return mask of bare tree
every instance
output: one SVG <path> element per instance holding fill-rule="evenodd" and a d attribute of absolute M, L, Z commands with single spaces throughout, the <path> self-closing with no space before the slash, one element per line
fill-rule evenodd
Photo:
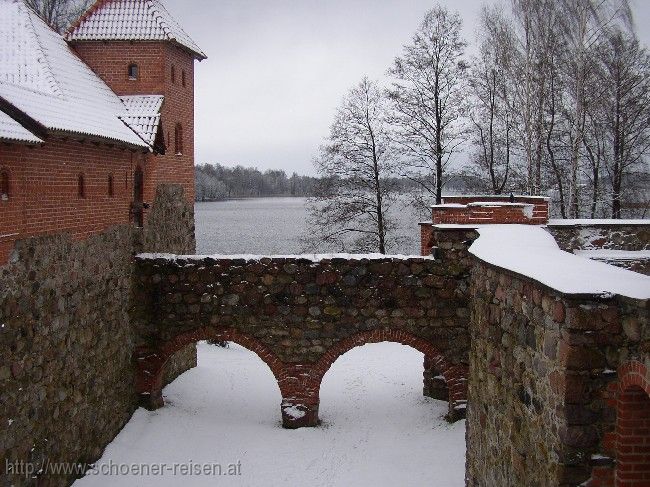
<path fill-rule="evenodd" d="M 512 70 L 513 32 L 499 9 L 483 7 L 481 23 L 482 27 L 479 56 L 474 62 L 469 81 L 473 103 L 468 113 L 472 126 L 472 142 L 476 149 L 473 160 L 481 178 L 489 177 L 489 190 L 495 194 L 501 194 L 507 186 L 512 167 L 514 115 L 512 84 L 508 73 Z"/>
<path fill-rule="evenodd" d="M 25 4 L 31 8 L 53 29 L 62 34 L 76 19 L 80 17 L 93 1 L 91 0 L 24 0 Z"/>
<path fill-rule="evenodd" d="M 646 157 L 650 151 L 650 56 L 646 50 L 640 46 L 637 38 L 633 35 L 619 31 L 612 34 L 602 48 L 602 58 L 603 70 L 599 82 L 605 89 L 599 101 L 600 113 L 605 123 L 607 141 L 603 143 L 603 158 L 608 176 L 611 182 L 611 218 L 621 218 L 622 200 L 626 193 L 625 182 L 632 182 L 633 171 L 647 174 L 648 166 Z"/>
<path fill-rule="evenodd" d="M 592 75 L 595 63 L 594 56 L 590 55 L 597 44 L 613 30 L 622 24 L 631 25 L 632 15 L 628 0 L 558 0 L 561 8 L 561 32 L 566 40 L 567 74 L 571 81 L 571 93 L 573 104 L 571 116 L 573 127 L 573 133 L 570 160 L 570 195 L 569 208 L 571 217 L 577 218 L 580 214 L 580 156 L 583 146 L 588 101 L 593 100 L 587 94 L 588 78 Z"/>
<path fill-rule="evenodd" d="M 389 243 L 389 235 L 394 226 L 387 213 L 396 196 L 394 176 L 395 162 L 394 153 L 390 136 L 387 106 L 383 93 L 376 83 L 365 78 L 349 92 L 337 113 L 328 138 L 315 162 L 318 173 L 322 177 L 317 195 L 310 203 L 308 223 L 310 235 L 304 240 L 312 247 L 326 246 L 341 251 L 375 251 L 386 254 Z"/>
<path fill-rule="evenodd" d="M 434 195 L 436 203 L 440 203 L 442 198 L 443 176 L 452 155 L 467 137 L 463 118 L 466 112 L 465 92 L 467 67 L 463 59 L 466 44 L 461 35 L 462 21 L 458 13 L 452 13 L 439 5 L 427 13 L 411 44 L 404 47 L 402 55 L 396 58 L 389 74 L 393 81 L 389 96 L 395 111 L 394 122 L 397 129 L 396 139 L 405 157 L 405 175 L 417 182 L 426 194 Z"/>

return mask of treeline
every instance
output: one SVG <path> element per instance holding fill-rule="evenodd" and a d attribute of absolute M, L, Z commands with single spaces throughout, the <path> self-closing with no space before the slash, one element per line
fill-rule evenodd
<path fill-rule="evenodd" d="M 265 197 L 278 196 L 306 197 L 313 194 L 317 178 L 299 175 L 294 172 L 289 176 L 282 170 L 267 170 L 263 172 L 256 168 L 239 166 L 233 167 L 227 167 L 220 164 L 204 164 L 196 166 L 195 171 L 196 201 L 216 201 L 234 198 Z"/>
<path fill-rule="evenodd" d="M 467 85 L 470 95 L 463 118 L 467 121 L 464 127 L 472 147 L 473 172 L 484 177 L 486 188 L 496 193 L 513 188 L 531 194 L 552 195 L 558 216 L 574 218 L 645 216 L 650 204 L 648 153 L 650 149 L 650 55 L 637 37 L 631 8 L 628 0 L 511 0 L 509 10 L 485 6 L 482 12 L 479 55 L 473 59 L 460 82 Z"/>
<path fill-rule="evenodd" d="M 230 168 L 217 164 L 204 164 L 195 166 L 196 202 L 219 201 L 240 198 L 269 197 L 281 196 L 290 197 L 316 197 L 325 182 L 320 177 L 302 176 L 294 172 L 289 176 L 282 170 L 269 170 L 262 172 L 257 168 L 238 166 Z M 477 184 L 475 177 L 458 175 L 449 180 L 446 188 L 452 193 L 471 191 Z M 393 177 L 390 184 L 398 194 L 411 193 L 419 187 L 417 182 L 405 177 Z"/>
<path fill-rule="evenodd" d="M 477 56 L 467 56 L 460 15 L 439 5 L 427 12 L 418 29 L 379 81 L 366 78 L 350 89 L 336 114 L 329 133 L 315 162 L 321 181 L 310 209 L 308 240 L 315 249 L 327 244 L 337 249 L 386 252 L 395 247 L 395 207 L 402 203 L 395 178 L 405 178 L 415 184 L 413 203 L 425 211 L 433 203 L 440 203 L 452 179 L 465 181 L 475 192 L 501 194 L 517 193 L 551 196 L 553 214 L 564 218 L 645 217 L 650 209 L 649 163 L 650 145 L 650 55 L 637 39 L 629 0 L 511 0 L 484 5 L 477 28 Z"/>

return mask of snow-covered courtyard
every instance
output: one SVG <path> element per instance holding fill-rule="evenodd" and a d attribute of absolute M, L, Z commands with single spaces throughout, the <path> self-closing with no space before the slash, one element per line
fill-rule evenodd
<path fill-rule="evenodd" d="M 320 406 L 321 427 L 295 430 L 282 429 L 280 418 L 280 392 L 271 371 L 255 354 L 233 343 L 229 349 L 198 343 L 198 366 L 182 375 L 164 390 L 166 406 L 154 413 L 140 408 L 122 431 L 107 448 L 95 471 L 75 483 L 75 487 L 120 486 L 205 486 L 226 485 L 249 486 L 410 486 L 437 485 L 449 487 L 464 485 L 465 421 L 449 424 L 444 419 L 446 403 L 422 397 L 422 354 L 408 347 L 391 343 L 370 344 L 353 349 L 337 360 L 323 379 Z M 220 463 L 223 475 L 199 475 L 198 470 Z M 127 465 L 131 474 L 114 475 Z M 152 476 L 154 464 L 161 471 Z M 142 475 L 138 470 L 149 471 L 150 475 Z"/>

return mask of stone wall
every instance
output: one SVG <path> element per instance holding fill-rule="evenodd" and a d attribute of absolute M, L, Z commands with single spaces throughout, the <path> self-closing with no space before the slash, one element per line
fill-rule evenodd
<path fill-rule="evenodd" d="M 577 250 L 609 249 L 633 251 L 650 250 L 650 221 L 641 220 L 624 223 L 618 223 L 614 220 L 593 223 L 586 220 L 573 223 L 560 220 L 551 220 L 547 226 L 548 231 L 552 234 L 561 249 L 570 252 Z"/>
<path fill-rule="evenodd" d="M 648 321 L 649 302 L 617 298 L 563 295 L 528 279 L 477 261 L 472 271 L 470 300 L 471 304 L 471 338 L 467 425 L 467 477 L 469 486 L 525 485 L 530 486 L 580 486 L 602 469 L 611 470 L 615 455 L 612 451 L 611 437 L 616 422 L 616 397 L 612 392 L 616 385 L 617 371 L 629 359 L 642 357 L 647 363 L 650 352 L 650 325 Z"/>
<path fill-rule="evenodd" d="M 278 380 L 286 408 L 303 408 L 299 418 L 284 417 L 286 427 L 317 423 L 318 394 L 321 379 L 336 358 L 355 346 L 370 342 L 386 340 L 400 342 L 411 346 L 425 353 L 429 378 L 443 376 L 448 387 L 451 415 L 464 413 L 464 378 L 468 347 L 468 307 L 466 299 L 467 288 L 462 286 L 468 270 L 455 260 L 435 260 L 428 258 L 325 258 L 314 261 L 306 258 L 263 258 L 250 260 L 234 258 L 169 257 L 152 255 L 138 258 L 138 297 L 134 301 L 133 315 L 138 328 L 139 386 L 143 401 L 151 407 L 163 405 L 160 391 L 163 381 L 162 369 L 170 356 L 182 347 L 197 340 L 218 338 L 235 341 L 256 352 L 269 366 Z"/>
<path fill-rule="evenodd" d="M 148 214 L 145 229 L 141 232 L 140 249 L 147 252 L 165 252 L 181 254 L 194 254 L 196 249 L 194 219 L 194 206 L 186 201 L 182 186 L 174 184 L 158 185 L 152 207 Z"/>
<path fill-rule="evenodd" d="M 129 314 L 133 289 L 133 253 L 142 249 L 192 251 L 194 239 L 191 215 L 186 205 L 177 205 L 178 190 L 161 187 L 145 230 L 121 224 L 80 241 L 65 234 L 18 240 L 7 264 L 0 268 L 0 425 L 0 485 L 67 485 L 75 475 L 55 477 L 45 471 L 36 478 L 29 478 L 22 474 L 13 475 L 8 465 L 29 465 L 37 470 L 45 465 L 61 462 L 80 465 L 76 475 L 83 474 L 84 465 L 98 459 L 104 448 L 126 423 L 137 406 L 138 398 L 134 384 L 135 369 L 133 359 L 136 341 Z M 169 362 L 165 373 L 167 381 L 196 363 L 195 347 L 186 347 Z"/>
<path fill-rule="evenodd" d="M 117 227 L 80 243 L 62 235 L 17 241 L 10 263 L 0 269 L 0 391 L 0 457 L 2 485 L 36 485 L 36 480 L 21 475 L 11 476 L 5 469 L 6 463 L 27 462 L 39 469 L 47 462 L 88 463 L 98 458 L 103 450 L 129 419 L 137 404 L 134 392 L 132 357 L 134 342 L 128 315 L 132 268 L 132 231 L 127 227 Z M 68 479 L 42 475 L 54 485 L 67 485 Z"/>

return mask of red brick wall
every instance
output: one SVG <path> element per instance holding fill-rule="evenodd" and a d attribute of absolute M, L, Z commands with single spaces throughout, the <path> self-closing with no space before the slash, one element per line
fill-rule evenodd
<path fill-rule="evenodd" d="M 8 170 L 10 177 L 10 196 L 8 201 L 0 201 L 0 265 L 6 262 L 14 243 L 18 239 L 64 231 L 79 239 L 101 232 L 111 225 L 129 223 L 129 210 L 133 192 L 132 176 L 137 163 L 142 164 L 146 173 L 147 169 L 143 162 L 145 155 L 128 150 L 71 140 L 52 139 L 40 147 L 30 147 L 18 145 L 0 145 L 0 169 Z M 78 177 L 80 173 L 84 175 L 85 198 L 78 198 Z M 113 198 L 108 195 L 108 175 L 113 175 Z"/>
<path fill-rule="evenodd" d="M 426 256 L 431 255 L 431 251 L 433 246 L 433 237 L 432 224 L 428 223 L 420 223 L 421 237 L 420 241 L 421 243 L 421 255 Z"/>
<path fill-rule="evenodd" d="M 109 42 L 97 41 L 78 41 L 71 44 L 81 59 L 119 95 L 154 94 L 165 95 L 165 68 L 166 44 L 161 42 L 143 42 L 113 41 Z M 139 75 L 138 80 L 130 80 L 128 76 L 128 66 L 133 63 L 139 65 Z"/>
<path fill-rule="evenodd" d="M 119 95 L 154 94 L 166 96 L 161 110 L 163 130 L 167 151 L 165 155 L 156 156 L 152 155 L 147 158 L 149 173 L 145 181 L 144 201 L 152 203 L 158 183 L 176 183 L 182 185 L 188 202 L 193 202 L 194 198 L 194 57 L 174 44 L 165 42 L 89 41 L 77 41 L 72 44 L 78 55 Z M 178 122 L 183 126 L 183 155 L 176 155 L 174 148 L 174 128 Z M 128 74 L 128 66 L 133 63 L 139 64 L 139 80 L 130 80 Z M 175 81 L 172 81 L 172 65 L 175 71 Z M 181 84 L 184 71 L 186 84 Z"/>
<path fill-rule="evenodd" d="M 639 362 L 632 362 L 621 367 L 622 375 L 617 408 L 616 437 L 616 487 L 644 487 L 650 485 L 650 374 L 646 366 Z"/>
<path fill-rule="evenodd" d="M 155 167 L 156 183 L 180 183 L 184 188 L 187 201 L 193 203 L 194 199 L 194 59 L 188 53 L 173 45 L 169 44 L 166 48 L 165 65 L 165 102 L 162 108 L 162 120 L 167 149 L 165 156 L 152 157 Z M 183 155 L 177 155 L 174 150 L 174 130 L 177 123 L 182 123 L 183 141 Z M 172 66 L 174 66 L 176 74 L 176 81 L 172 84 L 171 75 Z M 182 71 L 185 71 L 186 87 L 182 86 Z"/>
<path fill-rule="evenodd" d="M 531 196 L 522 196 L 518 195 L 514 197 L 516 203 L 526 203 L 533 204 L 533 222 L 536 224 L 544 224 L 548 222 L 549 216 L 549 202 L 548 198 Z M 472 202 L 482 201 L 491 202 L 509 202 L 509 196 L 501 195 L 461 195 L 459 196 L 445 196 L 442 201 L 446 204 L 451 204 L 456 203 L 465 205 Z"/>
<path fill-rule="evenodd" d="M 516 196 L 514 200 L 515 206 L 510 202 L 508 196 L 499 196 L 489 195 L 485 196 L 477 195 L 475 196 L 448 196 L 443 199 L 444 205 L 437 205 L 432 208 L 432 223 L 437 224 L 470 224 L 474 225 L 483 224 L 546 224 L 548 220 L 548 199 L 538 197 Z M 488 203 L 483 206 L 478 203 Z"/>

